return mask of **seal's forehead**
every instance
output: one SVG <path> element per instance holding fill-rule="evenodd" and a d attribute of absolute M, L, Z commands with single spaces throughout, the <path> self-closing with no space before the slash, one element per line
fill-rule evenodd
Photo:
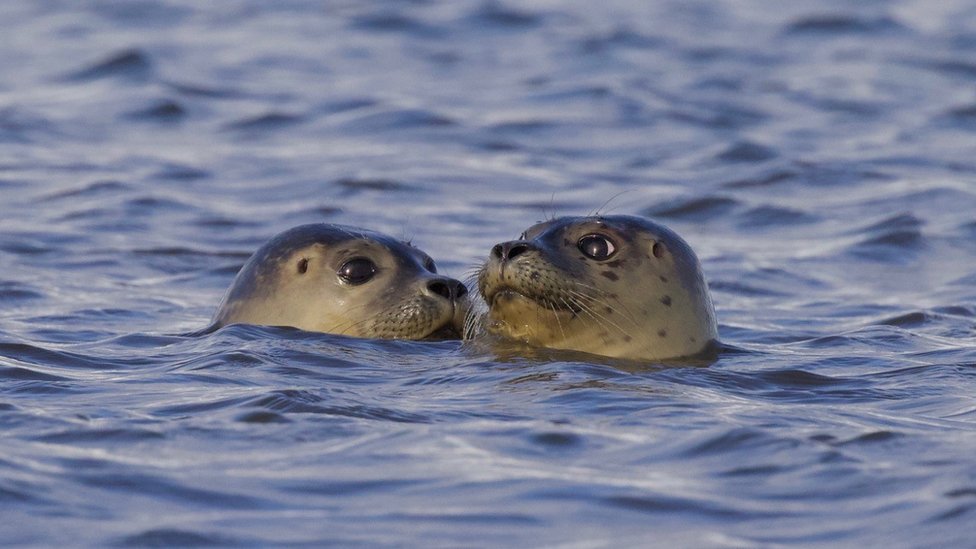
<path fill-rule="evenodd" d="M 522 235 L 524 239 L 530 240 L 545 233 L 561 231 L 569 229 L 598 230 L 602 228 L 607 230 L 620 232 L 626 234 L 649 233 L 656 235 L 670 232 L 667 228 L 644 218 L 625 215 L 615 215 L 611 216 L 569 216 L 557 218 L 534 225 L 525 231 Z"/>
<path fill-rule="evenodd" d="M 255 253 L 255 264 L 272 265 L 282 260 L 288 259 L 304 250 L 315 247 L 327 250 L 339 248 L 358 248 L 357 244 L 386 250 L 394 256 L 418 258 L 422 261 L 427 257 L 423 252 L 406 243 L 385 234 L 349 226 L 319 223 L 299 226 L 280 233 L 270 240 Z"/>
<path fill-rule="evenodd" d="M 561 217 L 534 225 L 523 233 L 522 238 L 526 240 L 531 240 L 549 235 L 572 233 L 581 233 L 577 236 L 591 231 L 615 234 L 626 241 L 646 240 L 655 241 L 663 241 L 675 250 L 691 250 L 680 236 L 667 227 L 646 218 L 627 215 L 607 215 L 605 216 L 573 216 Z"/>

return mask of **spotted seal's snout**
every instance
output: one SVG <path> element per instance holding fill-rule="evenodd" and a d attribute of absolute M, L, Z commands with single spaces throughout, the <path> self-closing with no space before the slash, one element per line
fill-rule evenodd
<path fill-rule="evenodd" d="M 535 345 L 634 359 L 659 359 L 693 355 L 707 348 L 718 336 L 712 305 L 696 255 L 676 233 L 647 219 L 630 216 L 562 217 L 531 227 L 516 240 L 495 244 L 478 274 L 478 289 L 488 308 L 481 323 L 487 331 Z"/>

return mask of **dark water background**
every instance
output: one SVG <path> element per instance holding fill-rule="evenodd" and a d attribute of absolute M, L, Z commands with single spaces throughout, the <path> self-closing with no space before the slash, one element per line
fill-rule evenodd
<path fill-rule="evenodd" d="M 976 9 L 970 1 L 651 1 L 445 2 L 106 0 L 20 0 L 0 3 L 0 542 L 24 546 L 550 546 L 578 548 L 640 546 L 971 546 L 976 535 Z M 462 278 L 498 243 L 546 216 L 597 210 L 652 216 L 685 236 L 702 258 L 728 350 L 711 366 L 646 364 L 628 368 L 583 355 L 502 356 L 456 343 L 373 342 L 283 329 L 236 326 L 196 337 L 237 269 L 254 249 L 277 231 L 313 220 L 360 225 L 410 239 L 436 257 L 442 271 Z"/>

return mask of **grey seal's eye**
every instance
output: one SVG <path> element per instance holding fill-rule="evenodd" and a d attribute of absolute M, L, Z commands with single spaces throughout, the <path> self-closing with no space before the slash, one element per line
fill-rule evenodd
<path fill-rule="evenodd" d="M 612 256 L 616 251 L 616 247 L 610 239 L 602 235 L 596 234 L 590 234 L 582 237 L 578 241 L 577 246 L 581 252 L 592 259 L 599 260 L 605 260 Z"/>
<path fill-rule="evenodd" d="M 345 282 L 349 284 L 356 285 L 362 284 L 370 280 L 376 273 L 376 265 L 370 260 L 366 258 L 354 258 L 347 261 L 341 265 L 337 273 L 340 278 Z"/>
<path fill-rule="evenodd" d="M 652 253 L 654 257 L 659 258 L 663 257 L 665 250 L 663 245 L 659 242 L 655 242 L 652 248 Z"/>
<path fill-rule="evenodd" d="M 298 261 L 297 267 L 297 272 L 300 274 L 305 274 L 308 269 L 308 262 L 309 262 L 308 258 L 303 258 Z"/>

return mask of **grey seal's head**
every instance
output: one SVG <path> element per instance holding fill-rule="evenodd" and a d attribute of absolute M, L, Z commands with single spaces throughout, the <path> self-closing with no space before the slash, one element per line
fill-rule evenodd
<path fill-rule="evenodd" d="M 256 251 L 240 270 L 217 309 L 213 321 L 216 326 L 240 323 L 297 327 L 304 330 L 342 334 L 358 337 L 396 339 L 419 339 L 457 337 L 455 326 L 456 302 L 468 292 L 458 280 L 436 274 L 435 262 L 423 251 L 384 234 L 351 227 L 321 223 L 298 226 L 278 234 Z"/>
<path fill-rule="evenodd" d="M 517 240 L 495 245 L 478 275 L 478 288 L 488 308 L 480 322 L 482 330 L 538 346 L 586 352 L 618 358 L 652 360 L 693 356 L 711 348 L 717 339 L 717 328 L 713 307 L 699 261 L 690 246 L 672 230 L 642 217 L 619 215 L 558 218 L 529 227 Z"/>

